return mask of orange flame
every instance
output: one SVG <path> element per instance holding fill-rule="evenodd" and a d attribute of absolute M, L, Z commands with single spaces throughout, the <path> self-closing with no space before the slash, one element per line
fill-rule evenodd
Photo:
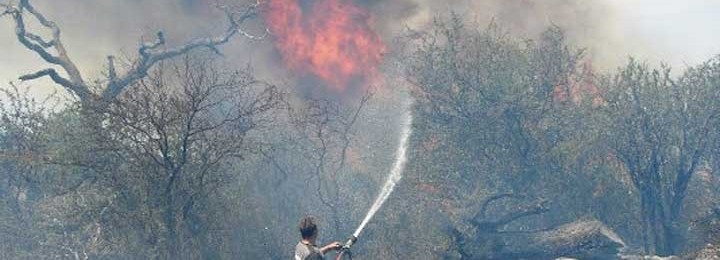
<path fill-rule="evenodd" d="M 353 4 L 351 0 L 315 0 L 310 10 L 304 10 L 298 2 L 303 0 L 269 0 L 265 17 L 266 23 L 274 37 L 276 47 L 279 51 L 287 67 L 296 73 L 313 75 L 325 82 L 332 88 L 336 90 L 343 90 L 355 81 L 365 84 L 377 75 L 377 68 L 382 61 L 385 46 L 378 35 L 371 28 L 371 17 L 367 10 Z"/>

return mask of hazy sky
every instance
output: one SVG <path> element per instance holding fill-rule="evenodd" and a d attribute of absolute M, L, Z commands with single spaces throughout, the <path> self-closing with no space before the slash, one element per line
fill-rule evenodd
<path fill-rule="evenodd" d="M 633 1 L 621 0 L 612 0 L 613 4 L 620 14 L 622 27 L 618 28 L 622 36 L 629 39 L 628 43 L 635 42 L 639 44 L 629 49 L 637 51 L 636 55 L 647 55 L 646 59 L 656 62 L 660 59 L 665 61 L 676 67 L 680 67 L 685 64 L 692 65 L 708 59 L 715 55 L 720 54 L 720 15 L 720 1 L 714 0 L 687 0 L 683 1 L 669 0 L 637 0 Z M 640 41 L 632 41 L 632 39 L 640 39 Z"/>
<path fill-rule="evenodd" d="M 560 0 L 543 1 L 519 0 L 451 0 L 446 2 L 433 0 L 401 0 L 412 1 L 417 5 L 412 15 L 404 15 L 397 19 L 387 11 L 377 14 L 386 27 L 408 24 L 417 25 L 428 21 L 434 14 L 442 14 L 443 10 L 436 7 L 444 5 L 465 5 L 466 13 L 476 13 L 482 22 L 492 16 L 503 18 L 498 20 L 518 24 L 522 27 L 544 26 L 550 22 L 574 28 L 568 34 L 580 44 L 589 47 L 591 55 L 601 69 L 614 68 L 631 55 L 653 63 L 664 61 L 676 67 L 696 64 L 720 53 L 720 25 L 720 0 L 602 0 L 582 1 Z M 35 0 L 37 8 L 63 28 L 63 39 L 68 50 L 88 80 L 99 77 L 108 54 L 120 56 L 124 53 L 134 55 L 141 36 L 162 28 L 168 36 L 169 46 L 191 38 L 211 34 L 223 29 L 222 18 L 207 7 L 208 0 L 79 0 L 45 1 Z M 20 46 L 14 36 L 12 22 L 9 17 L 2 17 L 0 23 L 0 87 L 21 75 L 49 67 L 34 54 Z M 232 60 L 256 64 L 263 77 L 272 77 L 285 74 L 275 69 L 267 69 L 277 58 L 268 44 L 235 38 L 224 50 Z M 32 84 L 34 93 L 48 93 L 55 88 L 45 79 Z M 374 10 L 393 10 L 385 7 L 392 5 L 394 1 L 367 1 L 372 3 Z"/>

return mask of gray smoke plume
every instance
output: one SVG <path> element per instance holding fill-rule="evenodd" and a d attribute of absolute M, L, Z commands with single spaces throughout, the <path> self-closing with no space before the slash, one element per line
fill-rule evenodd
<path fill-rule="evenodd" d="M 580 48 L 585 48 L 596 69 L 603 71 L 613 70 L 627 61 L 628 56 L 634 56 L 641 60 L 654 64 L 665 62 L 678 69 L 704 61 L 715 55 L 720 54 L 720 45 L 715 44 L 720 38 L 713 33 L 720 29 L 720 24 L 714 21 L 715 14 L 720 10 L 720 2 L 703 0 L 679 1 L 664 1 L 642 0 L 631 1 L 613 0 L 590 0 L 584 1 L 562 0 L 452 0 L 439 1 L 435 0 L 401 0 L 397 1 L 366 0 L 361 1 L 372 10 L 385 37 L 391 37 L 405 28 L 421 29 L 431 23 L 434 18 L 454 12 L 480 26 L 484 26 L 494 21 L 513 36 L 533 39 L 548 27 L 554 25 L 562 27 L 566 32 L 569 41 Z"/>
<path fill-rule="evenodd" d="M 484 27 L 493 21 L 513 36 L 523 38 L 534 39 L 543 31 L 553 25 L 559 26 L 565 30 L 570 41 L 577 46 L 587 48 L 588 53 L 596 66 L 606 69 L 612 68 L 622 63 L 632 50 L 623 46 L 624 42 L 619 33 L 622 24 L 618 24 L 620 14 L 618 7 L 607 1 L 595 1 L 548 0 L 544 1 L 520 0 L 516 1 L 498 0 L 479 1 L 465 0 L 453 0 L 443 1 L 421 0 L 385 1 L 375 0 L 368 0 L 364 2 L 376 13 L 384 35 L 394 35 L 406 28 L 421 29 L 431 24 L 432 20 L 438 17 L 445 16 L 452 12 L 458 14 L 478 26 Z"/>

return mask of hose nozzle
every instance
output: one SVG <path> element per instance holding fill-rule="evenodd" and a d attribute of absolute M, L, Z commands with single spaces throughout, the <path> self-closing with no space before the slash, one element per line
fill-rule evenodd
<path fill-rule="evenodd" d="M 357 241 L 357 237 L 353 235 L 353 236 L 350 237 L 346 243 L 342 246 L 342 250 L 349 250 L 352 245 Z"/>

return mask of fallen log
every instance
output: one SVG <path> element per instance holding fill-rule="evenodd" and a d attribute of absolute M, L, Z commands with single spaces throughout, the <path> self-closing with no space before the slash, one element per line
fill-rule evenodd
<path fill-rule="evenodd" d="M 589 219 L 575 221 L 549 230 L 523 233 L 518 232 L 512 233 L 482 233 L 471 239 L 464 238 L 462 252 L 463 258 L 506 259 L 554 259 L 564 257 L 583 259 L 614 259 L 625 244 L 619 236 L 598 220 Z"/>

